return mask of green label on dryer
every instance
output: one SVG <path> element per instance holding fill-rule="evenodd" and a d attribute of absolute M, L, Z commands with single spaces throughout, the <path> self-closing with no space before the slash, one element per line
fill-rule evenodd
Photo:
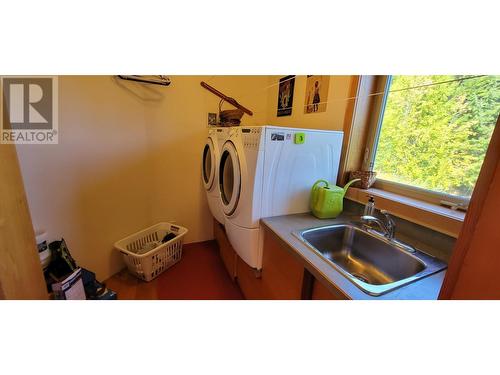
<path fill-rule="evenodd" d="M 305 143 L 305 133 L 301 132 L 302 133 L 295 133 L 294 136 L 294 143 L 297 144 L 301 144 Z"/>

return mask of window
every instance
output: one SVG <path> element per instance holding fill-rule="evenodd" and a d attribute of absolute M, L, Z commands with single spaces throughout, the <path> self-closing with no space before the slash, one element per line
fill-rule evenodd
<path fill-rule="evenodd" d="M 384 83 L 384 98 L 381 103 L 376 130 L 373 134 L 373 143 L 370 167 L 378 173 L 376 187 L 412 196 L 436 203 L 449 202 L 453 205 L 467 205 L 473 190 L 494 128 L 500 111 L 500 76 L 436 76 L 389 76 Z"/>

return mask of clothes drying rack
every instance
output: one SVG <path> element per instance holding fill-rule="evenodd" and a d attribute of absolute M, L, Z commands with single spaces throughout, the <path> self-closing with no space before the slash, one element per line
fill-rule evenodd
<path fill-rule="evenodd" d="M 251 116 L 253 115 L 253 112 L 247 108 L 240 104 L 233 98 L 229 97 L 208 84 L 201 80 L 200 84 L 201 86 L 220 98 L 222 99 L 221 103 L 222 105 L 222 101 L 228 102 L 229 103 L 240 110 L 247 114 Z M 220 112 L 220 107 L 219 110 Z"/>
<path fill-rule="evenodd" d="M 153 78 L 147 78 L 147 76 L 133 75 L 118 75 L 119 78 L 125 80 L 133 81 L 142 83 L 158 85 L 164 86 L 168 86 L 171 84 L 171 80 L 167 77 L 163 75 L 151 76 Z"/>

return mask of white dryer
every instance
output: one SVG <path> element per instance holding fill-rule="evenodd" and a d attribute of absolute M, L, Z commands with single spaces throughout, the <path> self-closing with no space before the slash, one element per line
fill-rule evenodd
<path fill-rule="evenodd" d="M 343 133 L 338 131 L 328 131 L 267 126 L 260 127 L 245 127 L 231 128 L 228 138 L 221 151 L 219 174 L 220 197 L 225 219 L 226 232 L 233 247 L 240 257 L 250 266 L 257 269 L 262 268 L 262 252 L 260 218 L 297 213 L 308 212 L 310 189 L 316 180 L 321 179 L 336 181 L 339 165 L 342 143 Z"/>
<path fill-rule="evenodd" d="M 202 180 L 207 196 L 209 208 L 214 218 L 223 225 L 225 220 L 220 199 L 220 192 L 218 182 L 218 173 L 220 161 L 220 153 L 229 133 L 227 128 L 210 128 L 208 132 L 209 133 L 203 149 L 202 162 Z"/>

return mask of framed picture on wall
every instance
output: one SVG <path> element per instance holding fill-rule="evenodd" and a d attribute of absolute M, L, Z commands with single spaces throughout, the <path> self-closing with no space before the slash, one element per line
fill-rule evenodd
<path fill-rule="evenodd" d="M 295 79 L 295 75 L 292 75 L 281 78 L 279 81 L 278 98 L 277 115 L 278 117 L 283 116 L 287 116 L 291 115 L 292 111 L 294 90 Z"/>
<path fill-rule="evenodd" d="M 330 76 L 326 75 L 308 75 L 307 77 L 305 98 L 304 109 L 304 113 L 312 113 L 325 112 L 327 107 L 328 96 Z"/>

